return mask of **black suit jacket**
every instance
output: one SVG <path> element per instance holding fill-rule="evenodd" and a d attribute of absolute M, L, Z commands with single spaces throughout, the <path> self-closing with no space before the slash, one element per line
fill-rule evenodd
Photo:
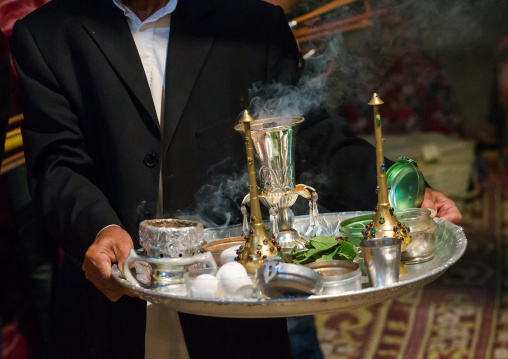
<path fill-rule="evenodd" d="M 165 212 L 169 217 L 178 210 L 192 210 L 200 199 L 194 196 L 215 175 L 229 175 L 243 171 L 245 161 L 245 150 L 242 139 L 233 129 L 242 110 L 248 106 L 248 89 L 256 82 L 294 82 L 297 76 L 298 50 L 281 8 L 256 0 L 181 0 L 172 16 L 167 59 L 164 126 L 160 128 L 143 68 L 124 15 L 110 0 L 54 0 L 16 23 L 13 36 L 13 52 L 24 95 L 24 113 L 23 132 L 30 187 L 34 200 L 42 212 L 51 233 L 58 239 L 66 254 L 59 274 L 56 298 L 57 315 L 54 326 L 60 358 L 74 352 L 74 357 L 142 357 L 144 338 L 144 302 L 124 297 L 117 303 L 111 303 L 85 278 L 80 267 L 85 252 L 102 228 L 110 224 L 118 224 L 127 230 L 137 246 L 139 221 L 155 216 L 159 175 L 162 166 Z M 302 125 L 300 147 L 313 158 L 300 162 L 300 173 L 319 174 L 320 184 L 304 182 L 328 192 L 333 199 L 327 205 L 330 210 L 372 209 L 375 204 L 375 166 L 357 165 L 375 157 L 368 145 L 352 137 L 337 120 L 317 117 Z M 359 168 L 363 180 L 359 186 L 358 175 L 347 168 Z"/>
<path fill-rule="evenodd" d="M 56 0 L 43 7 L 16 24 L 13 50 L 23 87 L 25 120 L 23 126 L 31 188 L 35 201 L 41 205 L 52 232 L 61 239 L 65 250 L 80 260 L 100 229 L 109 224 L 120 224 L 136 239 L 138 221 L 155 215 L 160 165 L 163 172 L 166 212 L 191 209 L 196 200 L 193 195 L 207 182 L 207 169 L 227 158 L 244 158 L 241 138 L 233 129 L 238 116 L 247 105 L 247 91 L 254 81 L 289 81 L 296 76 L 298 56 L 297 48 L 288 28 L 282 10 L 266 3 L 255 1 L 218 1 L 190 0 L 180 1 L 172 18 L 166 73 L 166 93 L 163 137 L 160 128 L 144 71 L 123 13 L 110 0 Z"/>
<path fill-rule="evenodd" d="M 297 73 L 298 51 L 281 8 L 260 1 L 244 0 L 181 0 L 172 16 L 166 71 L 164 131 L 160 128 L 144 71 L 124 14 L 109 0 L 54 0 L 16 23 L 13 38 L 13 52 L 24 95 L 24 115 L 23 131 L 30 187 L 34 200 L 41 210 L 51 233 L 58 239 L 66 254 L 59 272 L 51 346 L 54 357 L 113 358 L 143 358 L 144 347 L 145 303 L 140 300 L 126 297 L 113 304 L 86 280 L 80 267 L 86 250 L 104 226 L 117 223 L 129 232 L 137 246 L 139 221 L 155 216 L 159 176 L 162 167 L 165 212 L 192 209 L 196 201 L 194 195 L 209 179 L 209 169 L 229 158 L 227 171 L 234 172 L 246 161 L 243 142 L 233 128 L 241 111 L 248 105 L 248 90 L 255 81 L 294 81 Z"/>

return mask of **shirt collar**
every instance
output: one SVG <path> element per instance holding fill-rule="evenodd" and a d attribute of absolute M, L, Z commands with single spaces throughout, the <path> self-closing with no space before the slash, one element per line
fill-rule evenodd
<path fill-rule="evenodd" d="M 142 22 L 133 11 L 123 4 L 122 0 L 113 0 L 114 4 L 123 11 L 125 16 L 129 18 L 135 32 L 138 29 L 140 25 L 158 21 L 159 19 L 172 13 L 175 9 L 177 5 L 177 0 L 169 0 L 167 4 L 162 8 L 158 10 L 153 14 L 149 18 Z"/>

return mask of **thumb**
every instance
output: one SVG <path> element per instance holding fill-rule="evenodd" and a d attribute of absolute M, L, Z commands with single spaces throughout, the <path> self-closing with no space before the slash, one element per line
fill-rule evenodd
<path fill-rule="evenodd" d="M 131 238 L 129 234 L 119 226 L 113 226 L 105 228 L 103 231 L 101 231 L 96 241 L 104 242 L 110 250 L 111 260 L 112 263 L 116 263 L 121 271 L 123 268 L 123 264 L 128 256 L 130 251 L 133 247 L 133 243 Z"/>
<path fill-rule="evenodd" d="M 133 247 L 131 243 L 124 242 L 120 242 L 115 246 L 115 250 L 116 260 L 119 266 L 119 267 L 124 265 L 123 264 L 129 255 L 131 250 Z"/>

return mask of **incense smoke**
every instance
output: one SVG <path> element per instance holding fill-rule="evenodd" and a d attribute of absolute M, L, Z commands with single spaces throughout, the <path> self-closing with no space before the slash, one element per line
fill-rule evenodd
<path fill-rule="evenodd" d="M 383 88 L 382 76 L 375 72 L 376 66 L 382 66 L 384 61 L 390 62 L 393 48 L 410 49 L 415 43 L 422 47 L 431 55 L 442 55 L 457 48 L 471 47 L 485 38 L 485 23 L 502 23 L 506 17 L 505 12 L 492 10 L 500 5 L 496 0 L 473 1 L 469 0 L 450 2 L 439 0 L 406 0 L 400 1 L 381 0 L 370 3 L 373 9 L 387 8 L 388 14 L 385 18 L 372 18 L 371 27 L 344 34 L 337 34 L 304 44 L 300 80 L 294 85 L 254 83 L 249 92 L 250 102 L 249 111 L 254 118 L 278 117 L 294 118 L 304 116 L 323 105 L 331 115 L 336 115 L 344 102 L 351 101 L 365 107 L 372 94 L 371 90 L 378 91 Z M 226 226 L 232 221 L 237 224 L 241 200 L 248 192 L 247 173 L 239 174 L 222 171 L 222 175 L 211 175 L 209 184 L 202 188 L 196 196 L 198 208 L 191 213 L 178 212 L 178 216 L 195 219 L 207 226 L 221 225 Z M 319 173 L 300 173 L 301 182 L 312 186 L 326 184 L 327 180 Z M 353 15 L 351 8 L 347 6 L 339 10 L 328 14 L 322 22 L 343 18 Z M 323 4 L 310 0 L 298 2 L 300 14 L 308 12 Z M 299 199 L 298 204 L 305 210 L 306 202 Z"/>
<path fill-rule="evenodd" d="M 344 102 L 354 98 L 361 104 L 366 104 L 372 95 L 371 88 L 376 92 L 383 88 L 383 82 L 378 79 L 377 67 L 388 66 L 393 59 L 394 47 L 409 51 L 415 46 L 422 47 L 431 56 L 445 56 L 456 49 L 472 48 L 486 37 L 486 29 L 492 22 L 501 24 L 504 20 L 506 12 L 494 10 L 501 5 L 495 0 L 478 1 L 466 0 L 453 2 L 437 0 L 405 0 L 401 1 L 387 0 L 379 0 L 375 2 L 370 1 L 372 10 L 386 9 L 386 15 L 371 18 L 371 27 L 342 34 L 337 34 L 301 44 L 303 61 L 301 78 L 296 85 L 272 84 L 254 84 L 250 91 L 251 104 L 249 110 L 255 118 L 270 117 L 300 117 L 324 104 L 332 115 L 336 113 Z M 325 14 L 315 25 L 319 25 L 358 14 L 359 1 Z M 304 0 L 298 3 L 288 16 L 290 20 L 298 15 L 305 14 L 324 4 L 324 1 Z"/>
<path fill-rule="evenodd" d="M 238 223 L 241 218 L 241 203 L 246 194 L 249 192 L 247 170 L 239 174 L 229 170 L 235 166 L 232 166 L 229 159 L 225 160 L 209 169 L 209 183 L 202 187 L 195 195 L 197 206 L 193 211 L 183 211 L 179 210 L 174 213 L 172 217 L 197 221 L 203 224 L 205 228 L 210 227 L 223 227 Z"/>

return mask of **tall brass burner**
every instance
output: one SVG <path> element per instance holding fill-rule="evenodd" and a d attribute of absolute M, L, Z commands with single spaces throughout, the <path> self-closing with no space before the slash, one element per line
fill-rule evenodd
<path fill-rule="evenodd" d="M 274 239 L 270 238 L 262 219 L 260 203 L 258 193 L 258 186 L 256 178 L 254 151 L 252 142 L 250 125 L 253 120 L 246 109 L 240 121 L 244 126 L 248 173 L 251 214 L 249 234 L 245 237 L 246 243 L 237 251 L 238 255 L 235 259 L 245 267 L 248 273 L 254 274 L 259 267 L 264 263 L 264 259 L 271 257 L 277 257 L 282 258 L 281 248 Z"/>
<path fill-rule="evenodd" d="M 376 151 L 377 177 L 377 185 L 378 203 L 376 207 L 372 222 L 366 228 L 363 232 L 364 239 L 386 237 L 390 237 L 401 238 L 402 242 L 402 251 L 404 251 L 409 241 L 409 229 L 404 223 L 400 223 L 394 214 L 394 210 L 388 200 L 388 193 L 389 189 L 387 185 L 386 172 L 387 168 L 384 159 L 383 144 L 384 140 L 382 136 L 381 123 L 381 118 L 378 107 L 384 103 L 375 92 L 368 104 L 373 106 L 375 135 Z"/>

